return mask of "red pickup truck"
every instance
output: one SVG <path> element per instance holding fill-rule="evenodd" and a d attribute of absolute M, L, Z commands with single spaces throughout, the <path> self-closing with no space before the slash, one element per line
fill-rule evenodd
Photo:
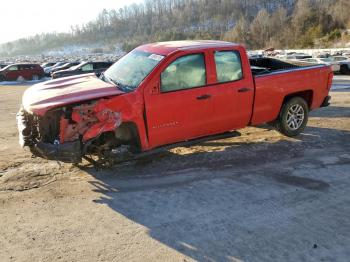
<path fill-rule="evenodd" d="M 270 58 L 261 58 L 249 60 L 243 45 L 219 41 L 176 41 L 142 45 L 124 56 L 98 78 L 93 74 L 73 76 L 49 81 L 35 85 L 27 89 L 23 96 L 23 105 L 17 116 L 21 146 L 28 146 L 34 155 L 50 159 L 76 163 L 81 161 L 83 157 L 92 156 L 106 161 L 116 158 L 125 148 L 135 154 L 164 146 L 219 134 L 262 123 L 271 123 L 282 133 L 288 136 L 296 136 L 302 132 L 307 123 L 309 110 L 329 105 L 329 92 L 333 76 L 331 68 L 324 65 L 300 66 Z"/>

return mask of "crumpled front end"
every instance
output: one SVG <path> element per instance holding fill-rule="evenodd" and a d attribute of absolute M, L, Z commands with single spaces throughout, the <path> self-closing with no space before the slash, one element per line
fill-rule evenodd
<path fill-rule="evenodd" d="M 31 152 L 35 155 L 47 159 L 60 161 L 70 163 L 80 163 L 83 157 L 87 152 L 89 143 L 104 133 L 115 130 L 121 123 L 121 114 L 113 111 L 105 106 L 105 99 L 98 100 L 100 101 L 71 106 L 68 106 L 51 110 L 42 116 L 26 112 L 22 107 L 17 115 L 17 120 L 19 135 L 19 142 L 22 147 L 29 147 Z"/>

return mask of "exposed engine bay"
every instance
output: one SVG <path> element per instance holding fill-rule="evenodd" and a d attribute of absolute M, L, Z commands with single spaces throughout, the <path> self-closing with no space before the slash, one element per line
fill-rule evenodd
<path fill-rule="evenodd" d="M 129 145 L 137 147 L 138 142 L 127 123 L 122 125 L 122 118 L 121 113 L 113 111 L 105 105 L 106 99 L 99 100 L 86 103 L 71 105 L 60 108 L 56 108 L 49 111 L 43 116 L 28 113 L 22 108 L 17 115 L 17 119 L 20 137 L 20 143 L 23 147 L 27 146 L 33 154 L 47 159 L 73 163 L 80 163 L 82 159 L 90 156 L 90 160 L 93 161 L 93 156 L 97 156 L 99 162 L 105 162 L 112 158 L 115 153 L 120 149 L 122 145 Z"/>

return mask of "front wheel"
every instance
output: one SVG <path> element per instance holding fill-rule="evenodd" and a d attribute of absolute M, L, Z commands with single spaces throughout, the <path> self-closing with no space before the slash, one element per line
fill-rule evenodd
<path fill-rule="evenodd" d="M 308 106 L 306 102 L 303 98 L 299 97 L 294 97 L 285 103 L 282 107 L 279 117 L 276 122 L 275 126 L 278 130 L 278 131 L 287 136 L 292 137 L 299 135 L 305 128 L 308 120 L 308 115 L 309 111 Z"/>

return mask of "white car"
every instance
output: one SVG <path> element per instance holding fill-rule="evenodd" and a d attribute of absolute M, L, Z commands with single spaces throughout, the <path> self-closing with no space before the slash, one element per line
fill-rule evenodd
<path fill-rule="evenodd" d="M 50 76 L 52 72 L 53 69 L 59 66 L 61 66 L 65 64 L 67 62 L 58 62 L 52 66 L 46 67 L 45 66 L 44 71 L 46 76 Z"/>
<path fill-rule="evenodd" d="M 333 57 L 329 57 L 332 58 L 334 61 L 339 62 L 349 60 L 349 58 L 345 56 L 331 56 Z"/>
<path fill-rule="evenodd" d="M 333 72 L 339 72 L 340 70 L 340 66 L 339 62 L 335 61 L 330 57 L 326 57 L 328 58 L 307 58 L 302 60 L 302 61 L 310 63 L 319 64 L 325 64 L 331 66 Z"/>
<path fill-rule="evenodd" d="M 335 56 L 331 58 L 335 59 L 333 60 L 339 62 L 340 66 L 340 73 L 345 75 L 350 74 L 350 59 L 348 57 L 344 56 Z"/>

